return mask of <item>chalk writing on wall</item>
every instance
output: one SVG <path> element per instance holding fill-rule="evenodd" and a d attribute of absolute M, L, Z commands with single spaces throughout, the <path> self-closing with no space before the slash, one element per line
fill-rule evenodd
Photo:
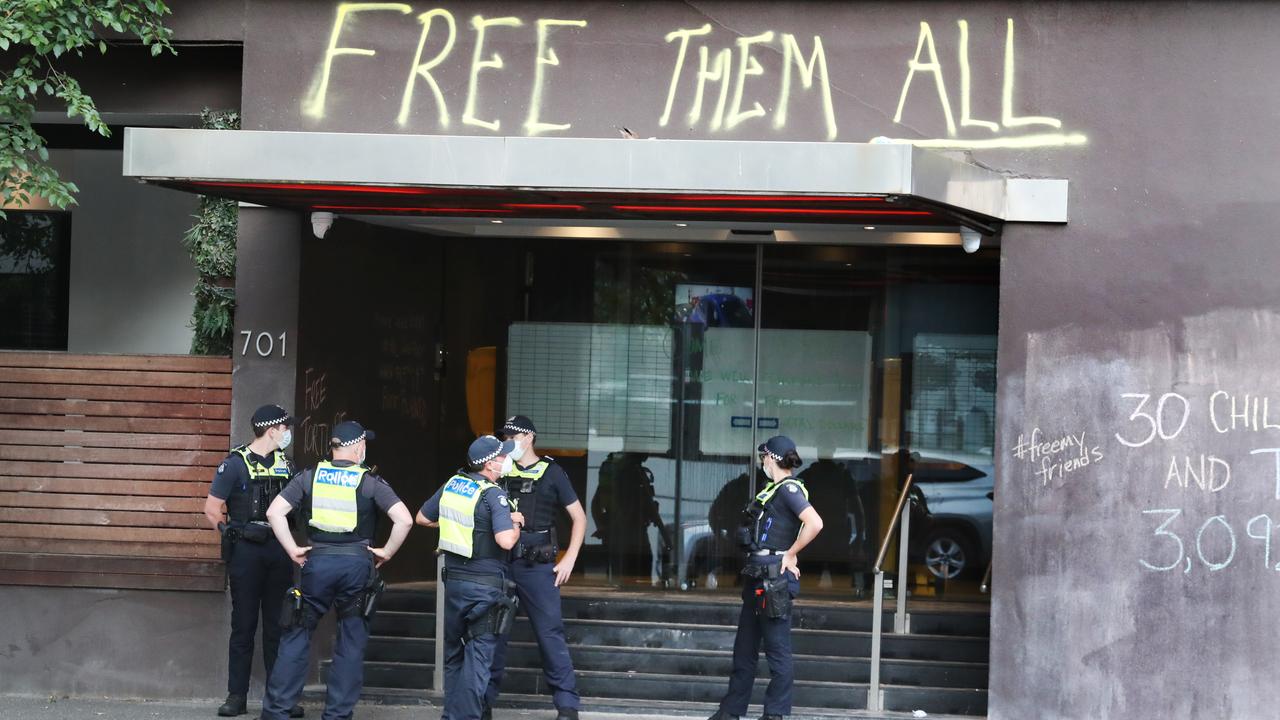
<path fill-rule="evenodd" d="M 449 9 L 437 6 L 418 13 L 409 3 L 353 2 L 338 4 L 311 86 L 302 103 L 303 116 L 322 121 L 329 107 L 335 62 L 355 63 L 382 55 L 403 60 L 403 73 L 388 85 L 385 95 L 399 100 L 385 109 L 400 127 L 422 127 L 428 117 L 434 119 L 427 129 L 449 131 L 459 104 L 461 124 L 496 135 L 568 133 L 573 127 L 572 117 L 557 117 L 546 89 L 557 69 L 564 70 L 557 47 L 597 42 L 588 19 L 474 15 L 464 22 Z M 748 34 L 714 30 L 711 23 L 654 33 L 653 44 L 671 48 L 669 69 L 649 68 L 652 74 L 670 77 L 664 92 L 650 99 L 657 127 L 728 135 L 744 128 L 786 131 L 789 120 L 804 112 L 821 122 L 821 140 L 867 140 L 871 131 L 840 126 L 833 94 L 838 74 L 854 79 L 859 71 L 831 66 L 822 35 L 802 35 L 779 28 L 756 28 Z M 891 122 L 903 128 L 937 119 L 908 116 L 908 98 L 921 92 L 935 97 L 945 136 L 885 138 L 890 141 L 933 147 L 974 148 L 1072 147 L 1088 143 L 1085 134 L 1065 130 L 1062 119 L 1046 115 L 1021 114 L 1015 92 L 1017 50 L 1014 19 L 1004 21 L 999 119 L 974 117 L 974 72 L 970 62 L 971 28 L 967 19 L 956 20 L 953 47 L 940 42 L 943 33 L 924 20 L 902 33 L 905 71 Z M 368 21 L 389 22 L 393 17 L 417 27 L 415 45 L 367 47 L 345 39 Z M 496 97 L 484 87 L 505 70 L 530 78 L 526 98 Z M 524 122 L 518 127 L 507 127 L 491 108 L 523 101 Z M 438 74 L 466 72 L 465 84 L 442 82 Z M 470 53 L 457 49 L 463 32 L 469 34 Z M 952 98 L 958 96 L 959 120 Z M 378 76 L 361 81 L 383 82 Z M 424 85 L 430 95 L 417 92 Z M 886 109 L 894 98 L 884 98 Z"/>
<path fill-rule="evenodd" d="M 331 411 L 326 404 L 329 399 L 328 376 L 327 371 L 309 367 L 304 370 L 304 398 L 303 417 L 299 425 L 299 434 L 302 446 L 300 461 L 306 466 L 317 460 L 328 457 L 332 427 L 346 418 L 346 411 Z"/>
<path fill-rule="evenodd" d="M 1087 479 L 1091 473 L 1081 472 L 1115 453 L 1157 452 L 1159 477 L 1127 477 L 1126 481 L 1152 484 L 1159 497 L 1147 507 L 1138 509 L 1134 521 L 1141 524 L 1146 541 L 1138 551 L 1137 564 L 1147 572 L 1190 574 L 1198 568 L 1213 573 L 1237 566 L 1280 573 L 1280 559 L 1273 551 L 1273 538 L 1279 518 L 1259 508 L 1219 501 L 1193 503 L 1193 497 L 1228 496 L 1238 488 L 1245 493 L 1265 483 L 1267 495 L 1280 501 L 1280 439 L 1267 434 L 1280 429 L 1280 400 L 1273 416 L 1268 397 L 1254 393 L 1211 388 L 1185 392 L 1122 392 L 1115 395 L 1117 424 L 1110 439 L 1120 446 L 1108 450 L 1087 432 L 1046 432 L 1037 427 L 1019 434 L 1008 450 L 1016 462 L 1030 464 L 1037 485 L 1060 487 L 1064 482 Z M 1244 436 L 1246 451 L 1225 458 L 1196 443 L 1212 442 L 1225 435 Z"/>

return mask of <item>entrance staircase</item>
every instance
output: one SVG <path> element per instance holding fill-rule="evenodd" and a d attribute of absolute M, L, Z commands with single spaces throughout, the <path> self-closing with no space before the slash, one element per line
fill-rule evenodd
<path fill-rule="evenodd" d="M 582 587 L 565 589 L 562 608 L 580 692 L 586 706 L 671 707 L 712 710 L 726 689 L 739 604 L 736 595 L 698 597 L 685 594 L 635 593 Z M 989 616 L 984 606 L 967 609 L 912 602 L 910 635 L 883 634 L 881 679 L 885 710 L 983 716 L 987 703 Z M 795 717 L 865 709 L 869 682 L 872 614 L 869 603 L 834 602 L 801 598 L 793 618 L 793 651 L 795 655 Z M 389 588 L 380 603 L 366 655 L 364 696 L 382 702 L 422 702 L 430 695 L 434 663 L 435 590 L 431 584 Z M 549 709 L 550 698 L 528 698 L 547 692 L 531 627 L 522 614 L 512 634 L 503 693 L 508 702 L 532 701 Z M 762 653 L 753 703 L 759 703 L 769 675 Z M 892 629 L 892 613 L 885 613 L 884 626 Z"/>

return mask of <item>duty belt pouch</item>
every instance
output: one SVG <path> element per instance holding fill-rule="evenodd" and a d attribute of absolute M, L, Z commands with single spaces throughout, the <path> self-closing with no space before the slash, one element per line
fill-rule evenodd
<path fill-rule="evenodd" d="M 504 597 L 499 601 L 496 625 L 498 635 L 504 635 L 512 630 L 519 604 L 519 599 L 515 592 L 516 584 L 512 581 L 507 581 L 506 584 Z"/>
<path fill-rule="evenodd" d="M 762 589 L 763 599 L 763 616 L 772 619 L 780 619 L 788 617 L 791 613 L 793 602 L 787 577 L 783 575 L 773 578 L 764 580 Z"/>
<path fill-rule="evenodd" d="M 285 594 L 280 619 L 280 625 L 284 628 L 292 628 L 297 627 L 302 623 L 304 611 L 302 594 L 300 589 L 296 586 L 288 589 Z"/>
<path fill-rule="evenodd" d="M 234 546 L 240 536 L 239 529 L 219 525 L 222 529 L 220 544 L 220 553 L 221 559 L 225 562 L 230 562 L 234 553 Z"/>
<path fill-rule="evenodd" d="M 258 544 L 263 544 L 272 536 L 273 532 L 268 526 L 254 523 L 246 523 L 239 533 L 244 540 Z"/>
<path fill-rule="evenodd" d="M 361 614 L 367 620 L 371 621 L 376 611 L 379 599 L 385 590 L 385 581 L 381 578 L 379 573 L 375 570 L 372 574 L 369 583 L 366 587 L 362 596 Z"/>
<path fill-rule="evenodd" d="M 538 533 L 539 537 L 545 534 L 545 541 L 526 543 L 522 540 L 517 546 L 515 554 L 517 558 L 524 559 L 530 562 L 544 564 L 554 562 L 558 552 L 558 547 L 555 528 L 553 527 L 543 533 Z"/>

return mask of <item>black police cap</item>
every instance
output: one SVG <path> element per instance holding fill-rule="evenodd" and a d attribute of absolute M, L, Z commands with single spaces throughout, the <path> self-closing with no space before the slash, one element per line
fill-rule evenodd
<path fill-rule="evenodd" d="M 290 425 L 294 425 L 294 420 L 282 407 L 272 404 L 259 407 L 253 414 L 251 421 L 255 428 L 266 428 L 281 424 Z"/>
<path fill-rule="evenodd" d="M 526 416 L 520 415 L 515 415 L 504 421 L 501 431 L 503 435 L 508 436 L 524 433 L 537 433 L 536 428 L 531 419 Z"/>

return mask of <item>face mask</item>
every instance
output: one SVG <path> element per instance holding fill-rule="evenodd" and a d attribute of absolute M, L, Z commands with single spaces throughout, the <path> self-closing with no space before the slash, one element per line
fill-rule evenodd
<path fill-rule="evenodd" d="M 504 456 L 499 474 L 504 477 L 512 471 L 514 463 L 511 455 Z"/>
<path fill-rule="evenodd" d="M 280 450 L 286 449 L 292 442 L 292 431 L 286 428 L 281 434 L 277 443 Z"/>
<path fill-rule="evenodd" d="M 511 453 L 509 457 L 523 457 L 525 449 L 522 442 L 518 440 L 514 441 L 514 448 Z"/>
<path fill-rule="evenodd" d="M 357 464 L 364 465 L 367 458 L 367 448 L 361 450 Z"/>

